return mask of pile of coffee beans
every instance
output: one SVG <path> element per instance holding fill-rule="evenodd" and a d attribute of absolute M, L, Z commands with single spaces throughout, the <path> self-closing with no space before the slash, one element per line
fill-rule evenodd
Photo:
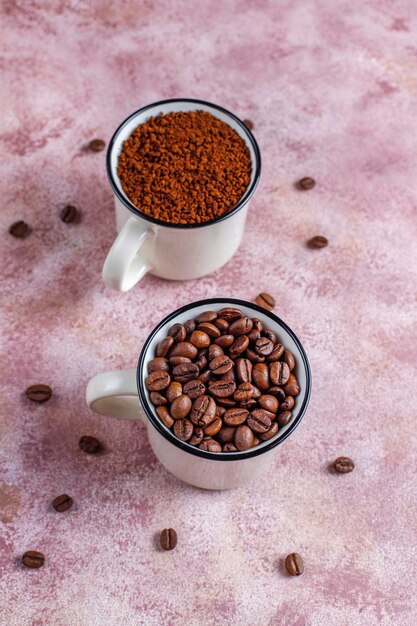
<path fill-rule="evenodd" d="M 300 393 L 300 387 L 293 370 L 296 364 L 293 354 L 281 343 L 275 333 L 264 326 L 258 318 L 247 317 L 237 308 L 228 307 L 217 311 L 206 311 L 184 323 L 176 323 L 169 328 L 167 336 L 157 345 L 155 357 L 148 362 L 148 375 L 145 382 L 152 402 L 161 421 L 181 440 L 209 452 L 230 452 L 247 450 L 275 436 L 291 419 L 296 396 Z"/>

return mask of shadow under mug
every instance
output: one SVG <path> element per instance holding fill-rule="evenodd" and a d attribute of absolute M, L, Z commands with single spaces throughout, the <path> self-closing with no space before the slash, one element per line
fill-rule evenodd
<path fill-rule="evenodd" d="M 234 255 L 242 239 L 249 200 L 252 196 L 260 178 L 261 162 L 259 148 L 250 130 L 233 114 L 220 106 L 199 100 L 185 99 L 175 99 L 157 102 L 135 112 L 122 123 L 111 138 L 107 153 L 107 172 L 115 197 L 116 226 L 119 233 L 108 254 L 103 267 L 102 276 L 106 285 L 121 291 L 129 290 L 148 272 L 164 279 L 187 280 L 204 276 L 220 268 Z M 117 172 L 118 159 L 124 142 L 138 125 L 161 113 L 192 111 L 205 110 L 229 125 L 243 139 L 249 150 L 252 166 L 250 182 L 244 195 L 235 207 L 219 218 L 200 224 L 170 224 L 151 217 L 139 211 L 124 192 Z"/>
<path fill-rule="evenodd" d="M 231 298 L 216 298 L 203 300 L 186 305 L 170 314 L 157 325 L 144 343 L 136 369 L 109 372 L 95 376 L 88 384 L 86 392 L 86 402 L 91 409 L 100 414 L 113 417 L 140 420 L 146 424 L 149 442 L 157 458 L 168 471 L 186 483 L 205 489 L 226 489 L 239 486 L 262 474 L 277 456 L 279 446 L 298 426 L 307 408 L 311 389 L 311 377 L 308 359 L 300 342 L 291 329 L 274 314 L 252 303 Z M 180 440 L 161 422 L 149 397 L 145 384 L 148 362 L 154 357 L 157 344 L 167 336 L 168 329 L 176 322 L 183 323 L 207 310 L 217 311 L 225 307 L 239 307 L 245 316 L 260 318 L 264 326 L 275 332 L 282 343 L 293 353 L 296 360 L 295 372 L 300 385 L 300 393 L 296 398 L 291 421 L 277 432 L 276 436 L 246 451 L 217 453 L 205 451 Z"/>

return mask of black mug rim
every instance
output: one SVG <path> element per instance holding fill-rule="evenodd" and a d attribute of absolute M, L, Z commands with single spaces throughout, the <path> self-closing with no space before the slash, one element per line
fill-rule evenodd
<path fill-rule="evenodd" d="M 300 341 L 293 331 L 275 314 L 254 303 L 239 299 L 219 297 L 199 300 L 185 305 L 174 311 L 161 320 L 148 336 L 142 348 L 137 365 L 136 380 L 139 399 L 150 422 L 165 439 L 184 451 L 193 455 L 210 460 L 225 461 L 236 461 L 254 457 L 264 453 L 281 444 L 297 428 L 305 414 L 311 396 L 311 372 L 308 358 Z M 238 306 L 250 307 L 268 317 L 280 326 L 289 334 L 296 344 L 301 356 L 306 376 L 306 393 L 302 404 L 296 417 L 284 435 L 280 438 L 272 438 L 268 444 L 263 447 L 257 446 L 246 451 L 224 453 L 204 451 L 179 440 L 172 432 L 164 427 L 162 423 L 156 416 L 153 409 L 147 399 L 142 376 L 145 356 L 152 339 L 162 326 L 188 310 L 202 305 L 221 304 L 227 303 Z"/>
<path fill-rule="evenodd" d="M 183 98 L 176 98 L 172 99 L 161 100 L 147 105 L 137 110 L 130 115 L 118 126 L 111 139 L 108 146 L 106 158 L 106 164 L 107 174 L 111 187 L 117 198 L 121 201 L 124 206 L 137 216 L 147 221 L 160 226 L 179 229 L 193 229 L 206 227 L 227 219 L 231 217 L 244 207 L 253 195 L 259 182 L 261 170 L 261 159 L 260 150 L 255 138 L 248 127 L 233 113 L 225 108 L 213 103 L 204 100 Z M 136 116 L 154 107 L 175 102 L 183 102 L 192 103 L 209 106 L 226 114 L 234 120 L 245 132 L 253 148 L 255 155 L 255 172 L 253 180 L 248 190 L 243 198 L 227 213 L 217 218 L 203 223 L 193 224 L 174 224 L 157 219 L 140 212 L 135 205 L 122 194 L 119 189 L 114 178 L 111 165 L 111 156 L 115 142 L 121 130 Z"/>

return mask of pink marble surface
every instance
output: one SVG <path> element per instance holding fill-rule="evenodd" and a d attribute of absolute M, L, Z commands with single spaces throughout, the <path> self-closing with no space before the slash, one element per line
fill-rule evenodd
<path fill-rule="evenodd" d="M 188 2 L 7 0 L 2 3 L 0 112 L 2 269 L 1 304 L 2 395 L 0 425 L 0 624 L 7 626 L 206 626 L 217 625 L 255 626 L 414 625 L 417 619 L 416 538 L 416 243 L 417 20 L 415 0 L 343 0 Z M 304 423 L 282 447 L 276 463 L 263 478 L 245 488 L 220 493 L 200 491 L 178 482 L 158 464 L 147 442 L 143 425 L 98 417 L 83 405 L 87 379 L 100 371 L 134 366 L 140 346 L 156 322 L 173 308 L 203 296 L 227 295 L 252 299 L 265 288 L 276 296 L 278 314 L 291 325 L 304 343 L 312 365 L 315 389 Z M 158 99 L 183 96 L 212 100 L 253 121 L 263 156 L 263 177 L 250 211 L 245 238 L 238 254 L 225 268 L 201 280 L 183 284 L 148 278 L 124 296 L 106 289 L 100 278 L 101 265 L 114 236 L 113 199 L 105 174 L 105 153 L 87 154 L 80 148 L 94 136 L 108 140 L 117 124 L 133 110 Z M 31 404 L 21 395 L 28 383 L 48 382 L 55 391 L 46 405 Z M 282 558 L 295 549 L 305 557 L 306 574 L 293 580 L 283 572 Z M 97 458 L 81 453 L 76 442 L 83 433 L 97 436 L 106 444 L 107 453 Z M 167 525 L 179 530 L 177 550 L 165 554 L 155 548 L 155 535 Z M 338 477 L 328 472 L 328 463 L 342 453 L 353 457 L 358 467 L 352 474 Z M 18 559 L 27 548 L 44 551 L 47 561 L 42 570 L 22 570 Z M 70 201 L 82 209 L 82 223 L 65 226 L 57 217 L 59 207 Z M 64 491 L 74 496 L 74 510 L 61 516 L 50 509 L 50 499 Z M 31 224 L 34 233 L 23 242 L 8 235 L 8 225 L 20 217 Z M 304 240 L 318 233 L 330 238 L 329 248 L 311 252 Z M 304 174 L 318 179 L 315 190 L 297 193 L 292 183 Z"/>

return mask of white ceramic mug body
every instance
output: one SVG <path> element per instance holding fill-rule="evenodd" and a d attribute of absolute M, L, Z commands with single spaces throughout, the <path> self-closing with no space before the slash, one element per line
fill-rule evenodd
<path fill-rule="evenodd" d="M 229 298 L 217 298 L 197 302 L 185 306 L 166 317 L 151 333 L 145 343 L 141 352 L 137 368 L 121 372 L 110 372 L 94 377 L 87 386 L 86 399 L 88 406 L 100 414 L 131 419 L 140 419 L 145 423 L 150 444 L 159 461 L 174 475 L 185 482 L 198 487 L 208 489 L 226 489 L 239 486 L 261 475 L 268 467 L 279 453 L 279 446 L 294 430 L 300 422 L 305 412 L 309 401 L 311 386 L 311 377 L 308 359 L 300 342 L 290 328 L 272 313 L 254 304 Z M 282 343 L 294 354 L 296 361 L 295 373 L 299 381 L 301 391 L 297 397 L 291 420 L 287 425 L 280 429 L 275 437 L 247 451 L 220 453 L 207 452 L 180 440 L 160 421 L 150 400 L 145 381 L 147 374 L 147 364 L 155 355 L 155 347 L 167 334 L 169 327 L 178 322 L 183 322 L 196 316 L 204 310 L 218 310 L 228 306 L 239 307 L 246 316 L 259 318 L 265 326 L 275 332 Z"/>
<path fill-rule="evenodd" d="M 242 239 L 249 201 L 253 194 L 259 181 L 261 164 L 259 148 L 251 132 L 236 116 L 219 106 L 198 100 L 181 99 L 164 101 L 147 106 L 131 115 L 116 131 L 109 145 L 107 156 L 107 172 L 115 196 L 116 226 L 119 234 L 106 259 L 103 268 L 103 279 L 107 285 L 122 291 L 128 290 L 148 272 L 165 279 L 186 280 L 200 277 L 219 269 L 234 255 Z M 136 127 L 159 113 L 206 110 L 233 128 L 245 142 L 248 148 L 252 163 L 251 179 L 245 194 L 236 206 L 222 217 L 203 224 L 168 224 L 141 213 L 130 201 L 123 189 L 117 173 L 117 164 L 123 143 L 131 134 Z"/>

